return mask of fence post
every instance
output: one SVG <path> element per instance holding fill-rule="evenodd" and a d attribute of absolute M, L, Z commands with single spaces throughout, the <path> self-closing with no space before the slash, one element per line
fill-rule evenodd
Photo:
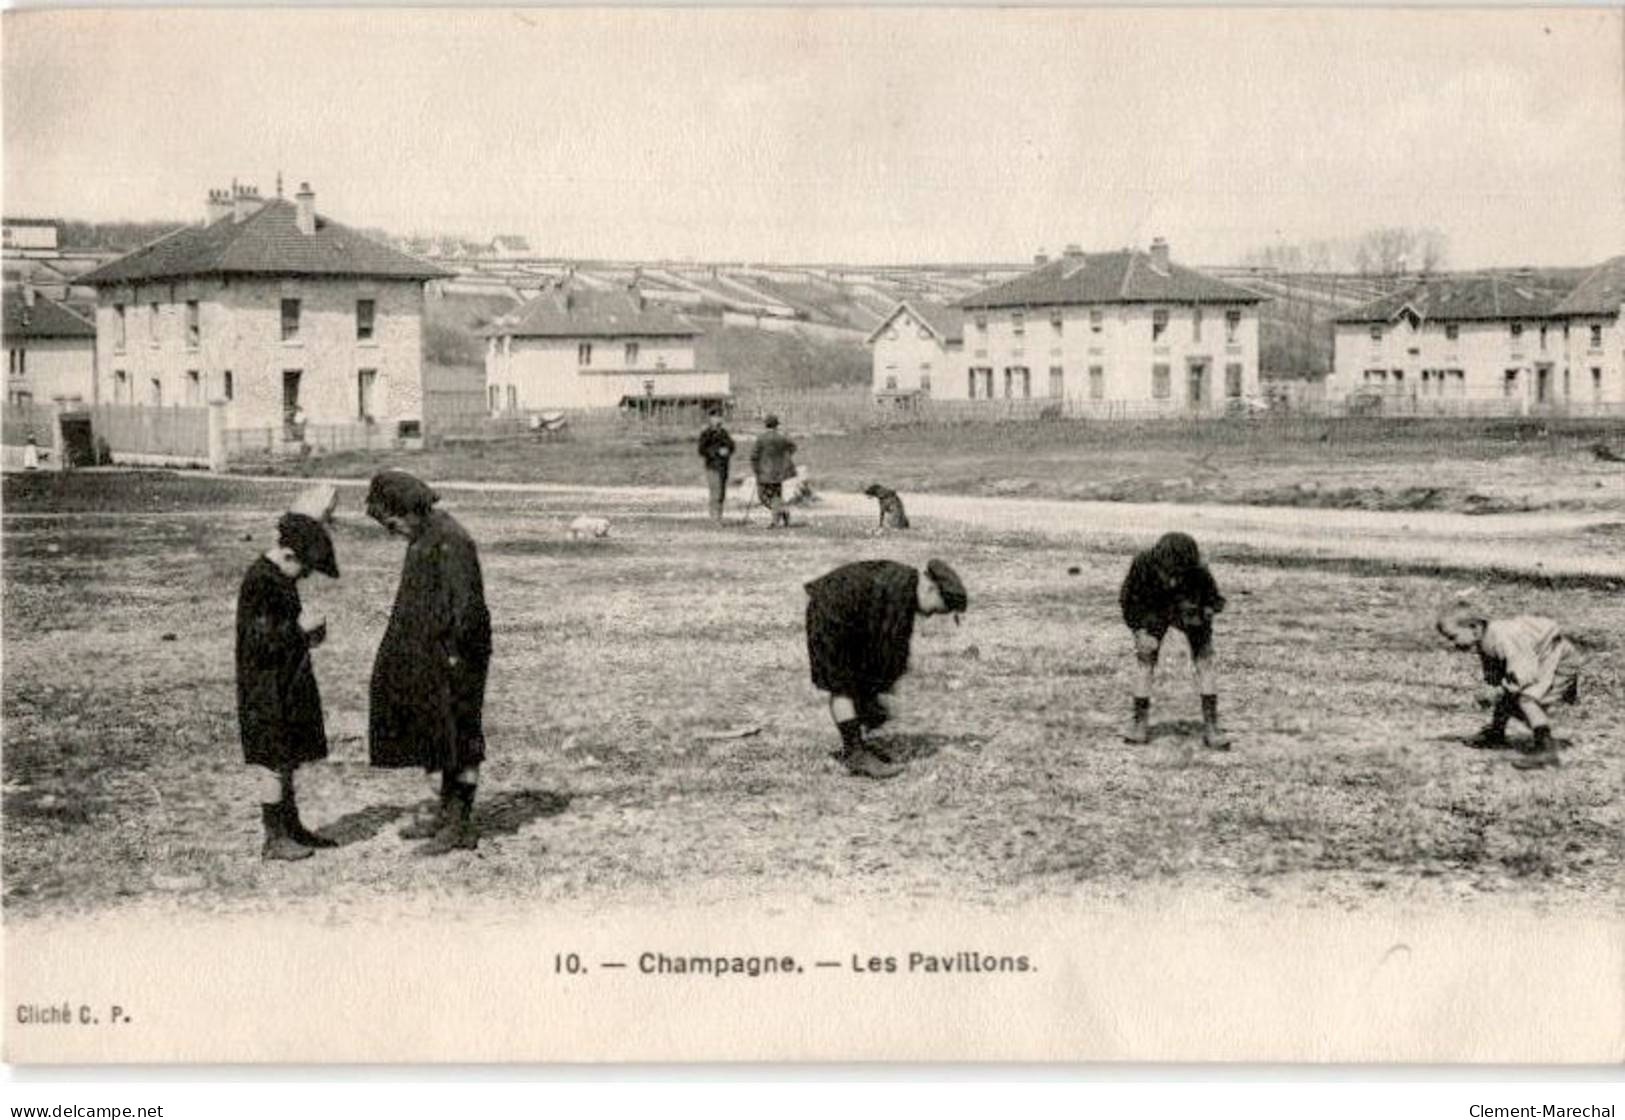
<path fill-rule="evenodd" d="M 209 403 L 207 449 L 209 471 L 220 472 L 226 470 L 228 458 L 226 442 L 226 404 L 225 400 L 215 399 Z"/>

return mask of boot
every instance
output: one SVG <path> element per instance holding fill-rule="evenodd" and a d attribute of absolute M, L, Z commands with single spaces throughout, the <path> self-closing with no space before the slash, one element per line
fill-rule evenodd
<path fill-rule="evenodd" d="M 478 834 L 473 824 L 473 809 L 476 786 L 471 783 L 456 781 L 454 785 L 452 805 L 441 828 L 422 850 L 422 854 L 431 856 L 444 854 L 457 850 L 472 850 L 478 847 Z"/>
<path fill-rule="evenodd" d="M 887 761 L 866 747 L 860 746 L 858 750 L 847 755 L 843 761 L 851 775 L 880 780 L 891 778 L 902 772 L 904 768 L 898 764 Z"/>
<path fill-rule="evenodd" d="M 1217 706 L 1217 695 L 1208 694 L 1201 697 L 1203 716 L 1203 742 L 1208 749 L 1218 751 L 1229 750 L 1231 743 L 1230 737 L 1222 730 L 1218 721 Z"/>
<path fill-rule="evenodd" d="M 1497 749 L 1504 748 L 1507 744 L 1504 723 L 1492 722 L 1481 729 L 1472 736 L 1465 740 L 1467 745 L 1475 749 Z"/>
<path fill-rule="evenodd" d="M 832 752 L 832 758 L 844 763 L 850 758 L 864 750 L 862 727 L 860 719 L 839 721 L 836 726 L 843 742 L 839 750 Z"/>
<path fill-rule="evenodd" d="M 282 803 L 262 804 L 262 820 L 265 836 L 261 858 L 268 861 L 291 861 L 309 858 L 313 853 L 311 849 L 295 840 L 288 834 L 285 811 Z"/>
<path fill-rule="evenodd" d="M 1522 770 L 1556 767 L 1560 765 L 1559 755 L 1552 740 L 1549 727 L 1539 727 L 1534 730 L 1534 738 L 1532 744 L 1512 760 L 1513 767 Z"/>
<path fill-rule="evenodd" d="M 453 778 L 447 773 L 442 776 L 441 788 L 437 807 L 428 814 L 400 829 L 399 834 L 403 839 L 412 840 L 431 839 L 438 835 L 453 811 Z"/>
<path fill-rule="evenodd" d="M 1149 698 L 1135 697 L 1133 703 L 1133 720 L 1123 736 L 1126 743 L 1141 745 L 1149 743 L 1151 737 L 1149 720 L 1150 704 Z"/>
<path fill-rule="evenodd" d="M 869 698 L 863 698 L 858 701 L 857 705 L 858 717 L 864 730 L 869 731 L 876 730 L 886 724 L 889 720 L 889 714 L 877 699 Z"/>
<path fill-rule="evenodd" d="M 287 835 L 296 842 L 310 849 L 331 849 L 338 847 L 338 842 L 320 835 L 305 828 L 299 818 L 297 805 L 293 796 L 289 794 L 282 802 L 283 817 Z"/>

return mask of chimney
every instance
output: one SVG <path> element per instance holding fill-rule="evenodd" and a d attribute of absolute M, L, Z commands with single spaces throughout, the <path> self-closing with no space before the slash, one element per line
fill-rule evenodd
<path fill-rule="evenodd" d="M 224 189 L 210 189 L 207 195 L 205 225 L 211 225 L 231 215 L 233 211 L 233 207 L 229 192 Z"/>
<path fill-rule="evenodd" d="M 316 227 L 315 196 L 308 182 L 301 182 L 299 191 L 295 196 L 297 209 L 296 222 L 299 232 L 306 237 L 313 235 Z"/>
<path fill-rule="evenodd" d="M 1150 250 L 1151 264 L 1154 271 L 1164 274 L 1168 273 L 1170 265 L 1169 258 L 1169 245 L 1163 237 L 1157 237 L 1152 240 Z"/>
<path fill-rule="evenodd" d="M 1082 258 L 1084 254 L 1080 244 L 1074 243 L 1070 243 L 1066 245 L 1064 252 L 1064 257 L 1070 259 Z"/>
<path fill-rule="evenodd" d="M 260 208 L 258 192 L 256 188 L 245 185 L 234 185 L 233 210 L 233 221 L 239 223 L 245 220 Z"/>

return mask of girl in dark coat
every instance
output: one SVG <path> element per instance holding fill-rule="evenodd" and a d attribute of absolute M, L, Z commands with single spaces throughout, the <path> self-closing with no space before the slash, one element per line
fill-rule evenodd
<path fill-rule="evenodd" d="M 402 471 L 385 471 L 373 478 L 367 501 L 367 514 L 409 542 L 394 607 L 374 665 L 370 689 L 369 751 L 371 764 L 378 767 L 422 767 L 439 786 L 439 811 L 431 818 L 401 830 L 405 839 L 432 839 L 425 852 L 435 854 L 478 846 L 472 813 L 480 765 L 486 754 L 481 715 L 492 648 L 491 627 L 476 548 L 468 534 L 450 515 L 434 508 L 439 496 L 423 482 Z"/>
<path fill-rule="evenodd" d="M 1149 710 L 1151 690 L 1163 637 L 1171 627 L 1184 633 L 1190 646 L 1203 713 L 1205 746 L 1222 751 L 1231 745 L 1218 723 L 1215 671 L 1213 666 L 1212 619 L 1226 604 L 1209 569 L 1201 561 L 1197 542 L 1187 534 L 1175 532 L 1162 536 L 1152 548 L 1135 555 L 1121 589 L 1120 600 L 1124 621 L 1133 633 L 1139 670 L 1133 695 L 1134 717 L 1126 738 L 1131 743 L 1147 743 L 1150 738 Z"/>
<path fill-rule="evenodd" d="M 240 585 L 236 621 L 236 680 L 240 734 L 245 763 L 266 768 L 273 780 L 262 799 L 263 859 L 294 860 L 310 857 L 313 848 L 332 848 L 336 843 L 307 830 L 298 818 L 293 775 L 299 765 L 327 757 L 328 749 L 321 700 L 309 652 L 325 638 L 325 621 L 305 616 L 296 582 L 316 570 L 336 579 L 339 574 L 331 540 L 320 524 L 307 516 L 289 512 L 278 523 L 278 544 L 251 564 Z"/>
<path fill-rule="evenodd" d="M 931 560 L 924 574 L 909 566 L 881 559 L 846 564 L 807 584 L 808 602 L 806 624 L 812 682 L 821 690 L 830 693 L 830 710 L 843 744 L 838 757 L 854 775 L 880 779 L 896 775 L 902 768 L 864 742 L 863 731 L 878 728 L 890 718 L 890 692 L 907 669 L 915 616 L 964 611 L 968 604 L 964 586 L 946 562 Z"/>

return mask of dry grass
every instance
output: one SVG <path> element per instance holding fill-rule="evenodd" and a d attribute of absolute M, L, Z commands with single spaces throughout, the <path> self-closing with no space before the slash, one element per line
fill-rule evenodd
<path fill-rule="evenodd" d="M 1620 882 L 1625 603 L 1607 591 L 1496 588 L 1493 597 L 1567 620 L 1592 653 L 1583 706 L 1558 718 L 1569 747 L 1562 770 L 1530 776 L 1448 739 L 1475 730 L 1474 664 L 1434 642 L 1424 616 L 1444 586 L 1428 576 L 1224 560 L 1216 571 L 1233 604 L 1218 631 L 1235 752 L 1204 754 L 1194 740 L 1196 704 L 1181 650 L 1166 661 L 1154 743 L 1132 748 L 1119 740 L 1130 662 L 1114 599 L 1124 554 L 926 523 L 906 537 L 871 538 L 865 521 L 829 518 L 787 533 L 708 524 L 684 507 L 569 506 L 535 496 L 458 494 L 452 507 L 480 542 L 496 625 L 480 850 L 435 861 L 418 857 L 394 828 L 426 794 L 419 774 L 370 771 L 365 762 L 366 679 L 394 592 L 402 547 L 359 519 L 348 495 L 336 536 L 343 580 L 309 580 L 306 600 L 329 614 L 331 640 L 317 655 L 334 757 L 305 771 L 305 817 L 346 843 L 299 865 L 262 864 L 254 782 L 239 758 L 231 677 L 232 607 L 238 578 L 269 533 L 277 493 L 192 478 L 137 491 L 154 513 L 8 519 L 5 534 L 5 904 L 12 916 L 98 909 L 158 898 L 197 908 L 272 908 L 295 898 L 362 910 L 381 901 L 719 899 L 771 891 L 824 899 L 946 899 L 997 906 L 1037 896 L 1112 897 L 1158 886 L 1352 906 L 1374 896 L 1610 904 Z M 973 596 L 966 627 L 922 622 L 894 742 L 912 760 L 905 776 L 880 786 L 849 779 L 827 758 L 834 732 L 806 673 L 800 583 L 851 557 L 886 554 L 917 563 L 936 553 L 954 560 Z M 7 480 L 7 510 L 129 507 L 128 481 L 107 477 L 27 495 Z M 615 535 L 596 544 L 563 540 L 562 520 L 583 511 L 612 517 Z M 760 723 L 757 737 L 702 742 L 698 732 Z"/>

